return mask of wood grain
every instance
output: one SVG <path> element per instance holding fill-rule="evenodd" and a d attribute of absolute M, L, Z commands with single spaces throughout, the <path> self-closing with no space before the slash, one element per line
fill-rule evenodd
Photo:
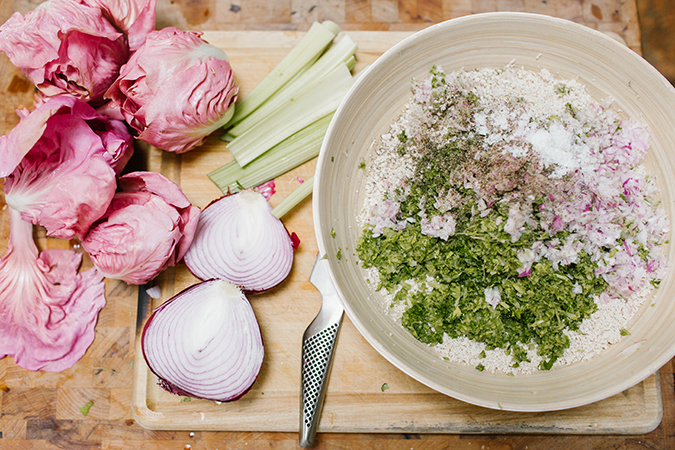
<path fill-rule="evenodd" d="M 37 449 L 81 449 L 94 448 L 117 449 L 191 449 L 235 448 L 240 449 L 297 449 L 297 434 L 280 432 L 154 431 L 143 428 L 133 420 L 130 404 L 135 358 L 133 344 L 136 321 L 136 288 L 114 280 L 106 280 L 107 305 L 101 312 L 96 340 L 85 357 L 73 368 L 58 374 L 27 372 L 17 367 L 10 358 L 0 359 L 0 448 Z M 264 1 L 260 0 L 158 0 L 157 28 L 172 25 L 186 29 L 219 30 L 306 30 L 313 20 L 333 19 L 346 30 L 416 31 L 438 21 L 472 13 L 492 11 L 526 11 L 555 15 L 620 35 L 634 51 L 642 51 L 636 3 L 632 0 L 435 0 L 429 1 L 399 0 L 339 0 L 310 2 L 301 0 Z M 441 434 L 389 433 L 379 434 L 345 433 L 322 433 L 317 436 L 316 449 L 374 448 L 381 449 L 581 449 L 630 449 L 634 448 L 667 449 L 675 448 L 675 399 L 672 360 L 660 370 L 663 417 L 661 424 L 652 432 L 634 436 L 616 435 L 612 436 L 507 434 L 462 434 L 457 432 Z M 8 61 L 4 55 L 0 55 L 0 90 L 2 94 L 0 132 L 4 134 L 18 121 L 12 110 L 18 106 L 31 104 L 32 86 Z M 4 22 L 15 11 L 26 13 L 39 4 L 41 0 L 3 0 L 0 4 L 0 21 Z M 4 254 L 8 229 L 7 214 L 0 214 L 0 254 Z M 89 401 L 94 401 L 86 417 L 78 410 Z M 0 193 L 0 202 L 4 205 L 4 196 Z"/>
<path fill-rule="evenodd" d="M 661 419 L 661 405 L 655 377 L 622 394 L 591 406 L 558 413 L 542 414 L 515 414 L 474 407 L 437 393 L 406 376 L 374 351 L 361 336 L 347 317 L 341 331 L 319 431 L 344 432 L 498 432 L 617 434 L 637 434 L 651 431 Z M 262 295 L 251 296 L 251 301 L 261 326 L 266 347 L 266 358 L 262 373 L 250 392 L 233 405 L 218 405 L 213 402 L 194 400 L 187 402 L 160 389 L 142 360 L 135 363 L 132 399 L 133 416 L 144 426 L 155 429 L 282 431 L 298 431 L 299 414 L 301 334 L 318 310 L 320 296 L 308 281 L 317 249 L 312 220 L 312 203 L 305 201 L 293 210 L 293 214 L 284 218 L 286 226 L 300 237 L 301 244 L 295 254 L 295 265 L 290 277 L 279 287 Z M 208 31 L 203 35 L 206 40 L 227 51 L 243 92 L 249 92 L 283 56 L 300 39 L 301 32 Z M 213 135 L 203 146 L 179 157 L 155 149 L 151 151 L 149 169 L 169 173 L 193 203 L 203 208 L 221 194 L 204 175 L 233 159 L 221 141 Z M 384 51 L 408 36 L 411 32 L 352 31 L 347 33 L 359 45 L 357 70 L 373 61 Z M 160 280 L 162 297 L 154 301 L 148 299 L 146 311 L 150 311 L 174 294 L 199 281 L 181 266 Z M 271 198 L 274 204 L 298 186 L 297 177 L 306 178 L 314 172 L 313 161 L 275 180 L 279 192 Z M 388 387 L 385 393 L 381 388 L 385 382 Z M 138 341 L 135 352 L 141 353 Z"/>

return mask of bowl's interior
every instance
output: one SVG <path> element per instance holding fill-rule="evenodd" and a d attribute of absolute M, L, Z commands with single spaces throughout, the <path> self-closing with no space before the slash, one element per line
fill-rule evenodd
<path fill-rule="evenodd" d="M 470 16 L 435 25 L 407 39 L 382 56 L 356 84 L 340 108 L 328 132 L 318 165 L 314 199 L 315 226 L 320 249 L 328 255 L 334 281 L 340 292 L 349 317 L 366 339 L 388 360 L 418 381 L 455 398 L 486 407 L 518 411 L 542 411 L 568 408 L 596 401 L 623 391 L 655 372 L 675 354 L 674 264 L 652 300 L 648 300 L 631 327 L 631 335 L 590 361 L 523 376 L 510 376 L 480 372 L 471 367 L 442 361 L 434 350 L 418 342 L 383 311 L 382 301 L 366 282 L 354 252 L 360 231 L 355 218 L 361 207 L 360 187 L 365 173 L 358 165 L 367 158 L 372 145 L 396 118 L 410 97 L 411 79 L 423 76 L 434 65 L 441 65 L 448 72 L 462 68 L 502 67 L 515 58 L 515 66 L 533 70 L 547 69 L 561 78 L 579 80 L 597 100 L 612 96 L 614 108 L 645 123 L 653 137 L 646 164 L 650 173 L 656 176 L 666 212 L 672 217 L 672 203 L 675 198 L 675 91 L 659 73 L 635 53 L 609 37 L 577 24 L 544 16 L 514 13 L 495 13 Z M 667 246 L 668 258 L 673 261 L 673 246 Z"/>

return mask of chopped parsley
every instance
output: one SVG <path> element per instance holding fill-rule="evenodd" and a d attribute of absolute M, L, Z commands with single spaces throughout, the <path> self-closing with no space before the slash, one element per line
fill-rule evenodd
<path fill-rule="evenodd" d="M 549 369 L 569 345 L 569 338 L 562 332 L 566 329 L 576 330 L 582 321 L 598 308 L 591 297 L 606 290 L 606 281 L 594 275 L 595 266 L 585 254 L 577 264 L 562 266 L 556 271 L 546 259 L 533 264 L 529 277 L 518 277 L 517 269 L 521 264 L 517 256 L 517 249 L 527 247 L 538 235 L 535 231 L 523 236 L 516 244 L 512 243 L 508 234 L 498 227 L 494 218 L 488 217 L 465 221 L 447 241 L 422 234 L 417 223 L 398 231 L 388 229 L 376 238 L 369 229 L 364 231 L 357 246 L 357 253 L 365 268 L 376 267 L 380 274 L 380 287 L 395 293 L 394 302 L 411 302 L 402 319 L 403 326 L 420 341 L 433 345 L 442 342 L 444 333 L 453 338 L 465 336 L 473 340 L 485 343 L 488 349 L 501 348 L 512 356 L 514 363 L 526 361 L 529 344 L 534 342 L 542 359 L 541 369 Z M 485 289 L 498 287 L 502 300 L 494 308 L 485 301 Z M 424 288 L 412 294 L 408 280 L 414 280 L 420 285 L 432 287 L 428 293 Z M 433 277 L 433 282 L 427 282 L 427 276 Z"/>
<path fill-rule="evenodd" d="M 93 401 L 89 401 L 86 403 L 81 407 L 79 409 L 83 416 L 87 416 L 91 408 L 94 404 L 94 402 Z"/>

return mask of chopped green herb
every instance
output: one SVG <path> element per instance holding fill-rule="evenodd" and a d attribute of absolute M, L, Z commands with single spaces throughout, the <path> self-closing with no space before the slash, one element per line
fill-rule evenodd
<path fill-rule="evenodd" d="M 93 401 L 89 401 L 81 407 L 79 409 L 83 416 L 87 416 L 87 415 L 89 412 L 94 403 Z"/>
<path fill-rule="evenodd" d="M 383 383 L 381 387 L 381 391 L 384 392 L 388 389 L 389 389 L 389 387 L 387 383 Z"/>
<path fill-rule="evenodd" d="M 534 264 L 529 277 L 519 277 L 516 269 L 521 265 L 517 253 L 518 248 L 525 247 L 540 237 L 534 232 L 514 245 L 507 234 L 496 225 L 494 220 L 488 217 L 464 223 L 448 241 L 421 234 L 418 225 L 411 225 L 399 231 L 389 230 L 376 238 L 369 229 L 364 232 L 357 246 L 357 253 L 365 268 L 376 267 L 380 274 L 380 287 L 393 293 L 403 281 L 413 279 L 424 286 L 428 274 L 436 277 L 433 289 L 428 293 L 422 290 L 410 295 L 405 283 L 396 296 L 395 302 L 410 301 L 411 305 L 402 316 L 402 323 L 418 340 L 432 345 L 442 342 L 444 333 L 453 338 L 464 336 L 476 341 L 486 343 L 489 348 L 502 348 L 509 351 L 515 362 L 527 361 L 527 351 L 531 342 L 537 343 L 539 353 L 544 359 L 540 367 L 548 369 L 569 345 L 569 338 L 562 332 L 567 328 L 575 330 L 584 318 L 589 317 L 597 308 L 591 295 L 601 293 L 606 285 L 603 279 L 593 276 L 595 266 L 584 253 L 577 264 L 560 267 L 557 272 L 546 259 Z M 485 289 L 499 286 L 501 301 L 495 309 L 485 301 Z M 583 293 L 575 293 L 575 282 L 581 287 Z"/>
<path fill-rule="evenodd" d="M 336 258 L 339 260 L 341 260 L 342 255 L 341 253 L 341 249 L 338 249 L 337 253 L 336 254 Z"/>
<path fill-rule="evenodd" d="M 592 297 L 602 292 L 608 287 L 603 278 L 594 275 L 598 264 L 582 251 L 576 263 L 554 268 L 549 260 L 543 259 L 533 263 L 526 277 L 519 274 L 519 251 L 527 251 L 537 242 L 551 242 L 550 233 L 537 226 L 526 225 L 518 240 L 514 243 L 503 225 L 509 218 L 509 206 L 497 192 L 493 198 L 494 204 L 487 215 L 476 214 L 480 209 L 475 190 L 464 186 L 469 173 L 474 183 L 495 183 L 493 175 L 509 164 L 509 192 L 518 192 L 524 196 L 541 197 L 541 177 L 528 176 L 536 170 L 526 157 L 516 162 L 502 151 L 486 152 L 484 138 L 467 132 L 472 109 L 478 98 L 474 93 L 458 91 L 439 92 L 438 104 L 427 105 L 430 114 L 438 116 L 441 124 L 448 102 L 453 103 L 453 119 L 458 127 L 445 130 L 448 134 L 443 145 L 423 137 L 412 138 L 401 132 L 397 137 L 403 146 L 415 146 L 417 154 L 414 174 L 406 183 L 408 191 L 400 202 L 400 218 L 441 216 L 450 210 L 456 223 L 453 234 L 445 240 L 423 234 L 419 220 L 409 223 L 403 229 L 384 228 L 379 236 L 366 227 L 355 250 L 364 268 L 376 268 L 381 276 L 379 288 L 396 293 L 393 303 L 406 303 L 410 305 L 403 314 L 402 323 L 419 341 L 432 345 L 442 342 L 444 334 L 454 338 L 465 337 L 486 344 L 487 349 L 501 348 L 512 357 L 514 367 L 528 361 L 527 352 L 533 344 L 542 358 L 539 369 L 549 369 L 571 343 L 564 330 L 577 330 L 581 322 L 598 308 Z M 431 72 L 432 89 L 442 90 L 445 82 L 443 73 L 435 67 Z M 446 198 L 450 195 L 458 199 L 448 210 L 428 199 Z M 532 223 L 541 222 L 540 200 L 532 204 Z M 487 290 L 499 293 L 500 299 L 496 307 L 486 301 Z M 410 291 L 407 280 L 432 288 Z M 564 240 L 566 231 L 556 234 L 558 245 Z M 489 192 L 492 185 L 485 185 L 480 192 Z M 567 93 L 562 84 L 559 93 Z"/>
<path fill-rule="evenodd" d="M 336 234 L 334 228 L 331 228 L 330 234 L 332 238 L 335 238 Z"/>
<path fill-rule="evenodd" d="M 540 118 L 518 114 L 531 101 L 530 92 L 505 97 L 510 116 L 485 108 L 472 83 L 461 71 L 446 77 L 442 68 L 434 66 L 425 80 L 413 86 L 412 106 L 392 127 L 394 139 L 382 144 L 383 162 L 396 166 L 398 156 L 406 160 L 405 170 L 392 169 L 395 185 L 383 176 L 375 177 L 387 192 L 375 200 L 368 223 L 357 242 L 356 255 L 362 268 L 377 270 L 377 289 L 389 292 L 392 305 L 404 306 L 400 322 L 417 340 L 430 345 L 441 344 L 446 336 L 452 339 L 465 338 L 484 344 L 486 350 L 500 349 L 511 358 L 511 369 L 522 368 L 536 351 L 540 370 L 549 370 L 571 344 L 566 331 L 578 331 L 580 324 L 597 310 L 596 297 L 616 287 L 608 273 L 608 257 L 617 260 L 624 247 L 645 262 L 652 258 L 653 244 L 640 244 L 635 237 L 644 227 L 627 219 L 615 219 L 618 245 L 600 248 L 584 240 L 584 233 L 564 223 L 565 199 L 589 188 L 580 172 L 562 170 L 526 138 L 521 149 L 516 142 L 521 137 L 507 135 L 513 117 L 520 117 L 543 130 L 585 120 L 577 101 L 549 110 Z M 602 211 L 602 203 L 588 200 L 574 206 L 592 215 Z M 566 97 L 577 88 L 563 82 L 553 85 L 553 97 Z M 612 201 L 622 204 L 630 203 L 634 192 L 619 188 Z M 581 126 L 572 137 L 582 143 L 589 132 Z M 620 130 L 621 120 L 608 119 L 608 129 Z M 479 358 L 488 358 L 483 350 Z M 575 159 L 566 154 L 561 159 Z M 479 363 L 477 370 L 486 369 Z"/>
<path fill-rule="evenodd" d="M 631 334 L 626 328 L 622 328 L 620 331 L 620 335 L 623 336 L 627 336 Z"/>
<path fill-rule="evenodd" d="M 191 398 L 189 397 L 183 397 L 181 400 L 181 402 L 190 402 L 191 400 Z"/>

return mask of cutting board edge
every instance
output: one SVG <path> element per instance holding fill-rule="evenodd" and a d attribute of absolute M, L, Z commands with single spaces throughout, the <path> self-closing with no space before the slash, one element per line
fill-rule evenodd
<path fill-rule="evenodd" d="M 360 423 L 369 423 L 369 427 L 341 426 L 331 426 L 329 418 L 323 418 L 319 426 L 319 432 L 390 433 L 465 433 L 469 434 L 494 433 L 511 434 L 515 433 L 562 434 L 640 434 L 651 431 L 660 424 L 663 413 L 662 399 L 657 381 L 657 390 L 650 388 L 644 391 L 651 397 L 643 399 L 648 408 L 639 412 L 640 426 L 636 426 L 634 417 L 624 422 L 619 421 L 620 425 L 611 427 L 606 426 L 593 428 L 544 426 L 523 425 L 517 428 L 512 425 L 493 425 L 479 429 L 469 426 L 450 426 L 446 424 L 422 425 L 413 421 L 374 427 L 371 421 L 364 420 Z M 138 362 L 134 370 L 134 385 L 132 391 L 132 413 L 135 420 L 145 428 L 157 430 L 252 431 L 264 431 L 297 432 L 299 427 L 298 420 L 286 420 L 283 425 L 270 425 L 266 423 L 253 424 L 249 421 L 239 424 L 206 424 L 201 420 L 185 418 L 185 414 L 175 413 L 165 413 L 148 406 L 147 392 L 150 373 L 144 361 Z M 366 45 L 378 44 L 382 46 L 382 41 L 389 45 L 393 45 L 396 39 L 401 39 L 413 33 L 405 32 L 384 32 L 370 31 L 363 34 L 373 39 Z M 302 32 L 271 32 L 264 32 L 268 39 L 274 35 L 284 36 L 283 42 L 289 41 L 289 34 L 301 35 Z M 160 158 L 163 162 L 162 166 L 172 166 L 176 158 L 172 155 L 162 154 Z M 210 32 L 209 36 L 225 36 L 230 32 Z M 377 48 L 370 53 L 372 57 L 383 49 Z M 364 47 L 359 50 L 366 53 L 370 50 Z M 136 355 L 141 355 L 139 345 Z M 383 36 L 381 41 L 377 40 L 378 35 Z M 177 169 L 180 173 L 180 162 Z M 137 333 L 141 330 L 139 325 Z M 330 411 L 324 411 L 324 415 Z"/>

